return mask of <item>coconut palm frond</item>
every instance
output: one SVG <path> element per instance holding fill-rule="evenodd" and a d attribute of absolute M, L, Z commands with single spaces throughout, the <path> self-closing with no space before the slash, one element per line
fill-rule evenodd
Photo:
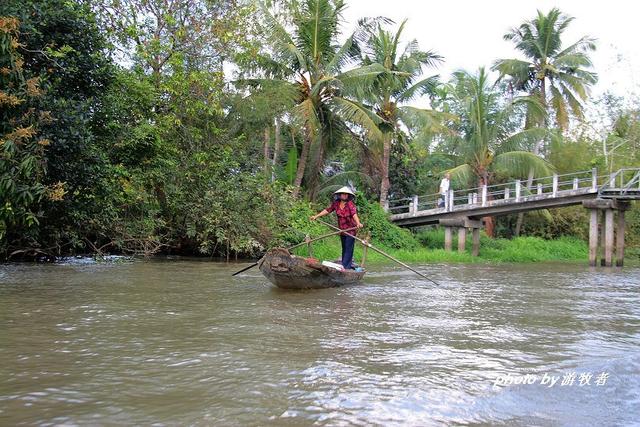
<path fill-rule="evenodd" d="M 588 37 L 582 37 L 566 48 L 562 48 L 562 36 L 574 18 L 563 13 L 555 7 L 545 14 L 539 11 L 536 17 L 511 30 L 504 35 L 505 40 L 512 41 L 517 49 L 525 55 L 525 60 L 514 59 L 500 60 L 495 63 L 493 69 L 500 72 L 499 80 L 507 78 L 512 87 L 520 91 L 525 91 L 532 95 L 536 94 L 545 107 L 553 111 L 557 125 L 563 129 L 568 127 L 570 115 L 578 118 L 582 117 L 584 105 L 576 101 L 576 96 L 582 100 L 586 99 L 589 87 L 597 82 L 597 75 L 589 70 L 592 66 L 592 61 L 588 54 L 596 49 L 594 40 Z M 541 123 L 532 119 L 530 112 L 526 122 L 527 126 L 535 126 Z M 565 90 L 566 86 L 571 90 Z"/>
<path fill-rule="evenodd" d="M 496 83 L 507 77 L 511 78 L 514 88 L 518 90 L 525 90 L 530 83 L 531 77 L 533 70 L 530 63 L 526 61 L 515 59 L 501 59 L 494 62 L 491 70 L 498 71 L 499 75 L 498 79 Z"/>
<path fill-rule="evenodd" d="M 273 16 L 264 2 L 257 2 L 260 15 L 262 19 L 261 26 L 262 31 L 272 51 L 273 56 L 283 63 L 292 64 L 297 61 L 304 60 L 301 54 L 297 50 L 295 46 L 294 40 L 281 22 Z"/>
<path fill-rule="evenodd" d="M 562 57 L 569 54 L 579 53 L 583 53 L 596 50 L 596 46 L 595 39 L 590 37 L 584 36 L 579 39 L 579 40 L 558 53 L 556 57 Z"/>
<path fill-rule="evenodd" d="M 341 82 L 345 87 L 356 86 L 371 86 L 377 77 L 378 78 L 381 74 L 385 73 L 385 69 L 379 64 L 375 63 L 369 65 L 358 67 L 336 75 L 335 78 Z"/>
<path fill-rule="evenodd" d="M 369 138 L 376 140 L 381 140 L 383 136 L 382 132 L 379 126 L 382 122 L 382 119 L 362 104 L 355 101 L 340 97 L 334 97 L 333 102 L 336 108 L 345 119 L 361 127 L 365 131 Z"/>
<path fill-rule="evenodd" d="M 548 129 L 540 127 L 532 127 L 534 128 L 525 129 L 506 138 L 495 150 L 496 155 L 503 153 L 515 151 L 526 151 L 538 141 L 546 138 L 550 135 L 550 131 Z"/>
<path fill-rule="evenodd" d="M 571 53 L 556 57 L 553 61 L 553 66 L 559 69 L 565 69 L 569 74 L 573 70 L 581 67 L 586 68 L 592 67 L 593 64 L 589 56 L 583 53 Z"/>
<path fill-rule="evenodd" d="M 329 62 L 326 68 L 326 73 L 333 75 L 339 73 L 344 67 L 347 64 L 355 59 L 359 50 L 354 40 L 354 35 L 348 37 L 341 47 L 338 49 Z"/>
<path fill-rule="evenodd" d="M 398 109 L 398 116 L 408 128 L 422 134 L 444 134 L 451 135 L 455 132 L 446 124 L 459 118 L 452 114 L 439 111 L 408 106 L 403 106 Z"/>
<path fill-rule="evenodd" d="M 318 193 L 320 196 L 332 194 L 347 183 L 351 184 L 353 182 L 359 180 L 366 185 L 372 186 L 375 183 L 372 177 L 364 173 L 357 171 L 344 171 L 331 176 L 322 181 Z"/>
<path fill-rule="evenodd" d="M 525 177 L 530 171 L 533 171 L 535 177 L 549 176 L 553 172 L 553 167 L 544 159 L 530 152 L 524 151 L 514 151 L 496 155 L 493 160 L 494 166 L 495 168 L 513 176 Z"/>
<path fill-rule="evenodd" d="M 451 174 L 451 180 L 454 187 L 463 188 L 467 187 L 473 183 L 475 176 L 474 170 L 472 168 L 469 164 L 463 164 L 446 171 Z"/>
<path fill-rule="evenodd" d="M 421 80 L 415 83 L 400 93 L 398 95 L 396 98 L 398 102 L 406 102 L 412 99 L 417 96 L 430 95 L 434 93 L 436 88 L 439 83 L 439 75 L 434 75 Z"/>
<path fill-rule="evenodd" d="M 311 70 L 318 64 L 324 63 L 331 56 L 332 56 L 336 31 L 338 24 L 335 19 L 337 11 L 338 3 L 334 8 L 329 0 L 309 0 L 301 8 L 297 10 L 293 18 L 295 29 L 293 36 L 295 46 L 299 46 L 304 57 L 309 59 Z"/>

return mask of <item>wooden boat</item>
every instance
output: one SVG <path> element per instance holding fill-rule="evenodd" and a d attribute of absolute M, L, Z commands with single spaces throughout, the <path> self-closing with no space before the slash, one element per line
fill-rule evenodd
<path fill-rule="evenodd" d="M 323 265 L 317 260 L 312 258 L 306 258 L 293 255 L 285 248 L 274 248 L 267 251 L 265 255 L 258 263 L 259 269 L 267 279 L 279 288 L 288 289 L 313 289 L 328 288 L 358 283 L 364 276 L 367 271 L 341 270 Z"/>

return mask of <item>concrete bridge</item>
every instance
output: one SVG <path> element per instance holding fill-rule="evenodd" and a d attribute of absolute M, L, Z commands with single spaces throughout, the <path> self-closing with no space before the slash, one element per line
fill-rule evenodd
<path fill-rule="evenodd" d="M 389 200 L 390 219 L 399 226 L 411 227 L 434 224 L 439 224 L 445 227 L 445 249 L 451 250 L 452 233 L 454 229 L 458 229 L 458 251 L 464 251 L 467 229 L 473 229 L 473 255 L 479 255 L 479 230 L 482 226 L 481 218 L 501 215 L 582 204 L 586 208 L 591 210 L 589 260 L 591 265 L 596 265 L 599 233 L 603 246 L 602 265 L 611 266 L 613 261 L 613 240 L 616 233 L 616 264 L 621 266 L 624 258 L 624 211 L 628 208 L 630 200 L 640 199 L 640 168 L 625 168 L 606 175 L 598 175 L 596 169 L 534 179 L 532 185 L 529 189 L 519 180 L 503 184 L 460 190 L 450 190 L 444 195 L 436 194 Z M 617 216 L 617 227 L 614 227 L 614 216 Z M 444 205 L 438 208 L 438 200 Z"/>

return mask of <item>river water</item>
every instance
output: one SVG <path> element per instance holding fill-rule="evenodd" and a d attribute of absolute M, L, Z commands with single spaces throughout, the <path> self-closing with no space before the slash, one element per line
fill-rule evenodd
<path fill-rule="evenodd" d="M 0 425 L 106 425 L 121 424 L 258 426 L 341 425 L 537 425 L 542 426 L 637 425 L 640 418 L 640 268 L 593 270 L 580 265 L 554 264 L 506 265 L 426 265 L 420 267 L 442 284 L 439 288 L 393 267 L 379 267 L 367 275 L 363 284 L 344 288 L 312 291 L 284 291 L 271 287 L 256 269 L 233 279 L 229 274 L 243 265 L 187 260 L 157 261 L 98 263 L 83 262 L 54 265 L 0 265 Z"/>

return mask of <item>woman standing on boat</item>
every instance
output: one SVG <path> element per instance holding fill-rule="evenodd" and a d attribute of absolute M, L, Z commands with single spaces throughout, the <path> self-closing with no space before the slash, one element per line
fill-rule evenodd
<path fill-rule="evenodd" d="M 330 206 L 310 218 L 311 220 L 315 220 L 332 212 L 335 211 L 338 219 L 338 227 L 343 230 L 351 229 L 355 227 L 362 228 L 363 226 L 357 214 L 356 204 L 354 203 L 355 195 L 352 190 L 345 186 L 334 192 L 334 200 Z M 342 266 L 346 269 L 352 268 L 352 262 L 355 243 L 356 230 L 352 230 L 341 233 L 342 255 Z"/>

